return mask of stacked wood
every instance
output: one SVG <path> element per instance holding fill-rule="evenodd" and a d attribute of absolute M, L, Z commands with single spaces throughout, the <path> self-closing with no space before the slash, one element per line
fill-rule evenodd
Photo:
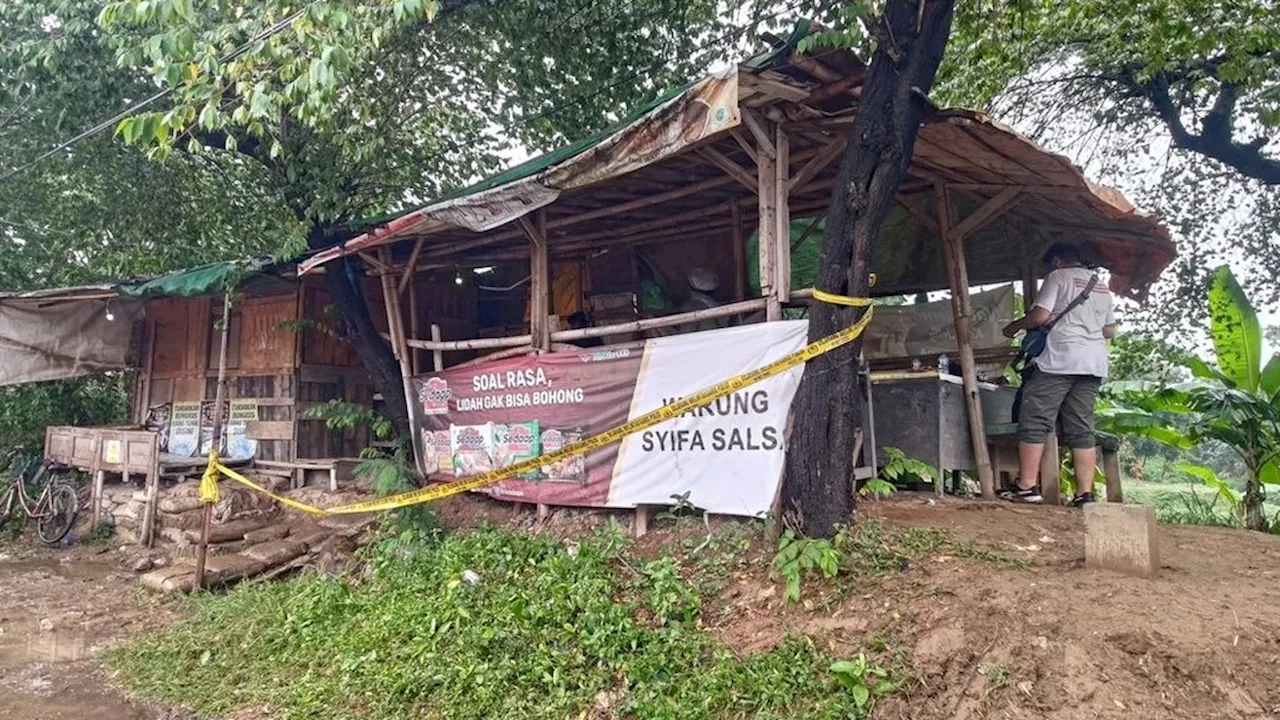
<path fill-rule="evenodd" d="M 249 518 L 211 527 L 210 546 L 205 568 L 207 587 L 224 586 L 247 580 L 263 581 L 273 579 L 303 566 L 312 566 L 322 573 L 335 574 L 341 571 L 355 547 L 355 538 L 376 521 L 376 517 L 357 521 L 329 519 L 322 523 L 310 521 L 292 526 L 281 524 L 263 524 L 261 520 Z M 164 593 L 189 592 L 194 588 L 194 559 L 190 555 L 179 558 L 171 565 L 154 569 L 141 576 L 140 581 L 147 588 Z M 199 534 L 199 528 L 183 532 L 186 539 Z"/>

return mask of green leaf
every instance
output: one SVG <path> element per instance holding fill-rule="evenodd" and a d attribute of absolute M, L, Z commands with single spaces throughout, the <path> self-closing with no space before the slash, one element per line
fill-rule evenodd
<path fill-rule="evenodd" d="M 1275 485 L 1280 485 L 1280 464 L 1273 460 L 1267 463 L 1260 469 L 1259 476 L 1260 481 L 1264 484 Z"/>
<path fill-rule="evenodd" d="M 860 674 L 861 670 L 858 665 L 852 661 L 846 660 L 835 661 L 831 666 L 830 671 L 834 674 Z"/>
<path fill-rule="evenodd" d="M 1249 392 L 1255 392 L 1260 385 L 1262 334 L 1256 312 L 1228 267 L 1223 266 L 1214 271 L 1208 294 L 1211 332 L 1219 369 L 1237 386 Z"/>
<path fill-rule="evenodd" d="M 856 706 L 860 709 L 866 706 L 870 699 L 870 691 L 864 684 L 856 684 L 850 688 L 851 693 Z"/>
<path fill-rule="evenodd" d="M 1268 397 L 1275 398 L 1280 389 L 1280 355 L 1273 355 L 1263 369 L 1261 374 L 1260 385 L 1262 391 L 1266 393 Z"/>

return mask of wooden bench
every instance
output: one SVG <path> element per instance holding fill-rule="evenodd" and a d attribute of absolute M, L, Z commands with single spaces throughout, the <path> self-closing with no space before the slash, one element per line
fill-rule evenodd
<path fill-rule="evenodd" d="M 993 469 L 1000 487 L 1009 487 L 1019 472 L 1017 431 L 1017 423 L 988 424 L 986 432 L 991 453 Z M 1098 452 L 1105 480 L 1107 502 L 1123 502 L 1122 478 L 1118 456 L 1120 440 L 1117 436 L 1098 432 Z M 1046 501 L 1055 504 L 1061 504 L 1060 489 L 1060 448 L 1057 434 L 1051 434 L 1046 440 L 1040 473 L 1042 494 Z"/>
<path fill-rule="evenodd" d="M 311 471 L 327 473 L 329 490 L 335 492 L 339 489 L 339 482 L 350 479 L 355 466 L 361 461 L 357 458 L 319 458 L 317 459 L 302 459 L 291 461 L 254 460 L 254 468 L 265 474 L 273 474 L 291 478 L 291 488 L 296 489 L 306 485 L 306 472 Z"/>

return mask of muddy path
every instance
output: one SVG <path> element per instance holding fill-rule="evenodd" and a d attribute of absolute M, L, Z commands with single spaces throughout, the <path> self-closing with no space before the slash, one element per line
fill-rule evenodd
<path fill-rule="evenodd" d="M 177 720 L 186 716 L 167 709 L 147 707 L 131 702 L 116 691 L 94 657 L 98 652 L 141 632 L 161 626 L 175 616 L 171 603 L 138 591 L 132 565 L 137 556 L 104 548 L 39 548 L 21 540 L 0 549 L 0 720 Z"/>

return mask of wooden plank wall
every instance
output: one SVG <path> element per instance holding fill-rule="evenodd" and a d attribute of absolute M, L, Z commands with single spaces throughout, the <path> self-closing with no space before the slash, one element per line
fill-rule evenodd
<path fill-rule="evenodd" d="M 207 370 L 208 346 L 210 326 L 210 301 L 206 298 L 194 299 L 167 298 L 149 301 L 145 310 L 152 330 L 150 351 L 152 371 L 149 404 L 153 406 L 165 403 L 203 400 L 205 387 L 204 376 Z"/>
<path fill-rule="evenodd" d="M 302 282 L 302 316 L 309 320 L 299 334 L 297 402 L 297 458 L 355 457 L 372 441 L 366 428 L 338 431 L 328 429 L 323 420 L 306 419 L 303 414 L 312 406 L 334 399 L 367 407 L 375 407 L 373 391 L 368 381 L 368 376 L 351 344 L 339 336 L 339 316 L 330 308 L 331 296 L 321 280 L 308 278 Z M 384 333 L 387 325 L 380 289 L 371 284 L 365 293 L 375 327 Z"/>
<path fill-rule="evenodd" d="M 295 352 L 298 340 L 296 328 L 289 322 L 297 318 L 297 293 L 241 298 L 233 308 L 228 339 L 228 399 L 254 398 L 258 400 L 259 420 L 293 422 L 296 402 Z M 207 371 L 205 377 L 205 397 L 211 399 L 216 395 L 219 331 L 215 324 L 221 316 L 221 301 L 211 303 L 207 326 L 209 333 Z M 265 460 L 292 460 L 295 456 L 293 439 L 259 440 L 257 458 Z"/>

